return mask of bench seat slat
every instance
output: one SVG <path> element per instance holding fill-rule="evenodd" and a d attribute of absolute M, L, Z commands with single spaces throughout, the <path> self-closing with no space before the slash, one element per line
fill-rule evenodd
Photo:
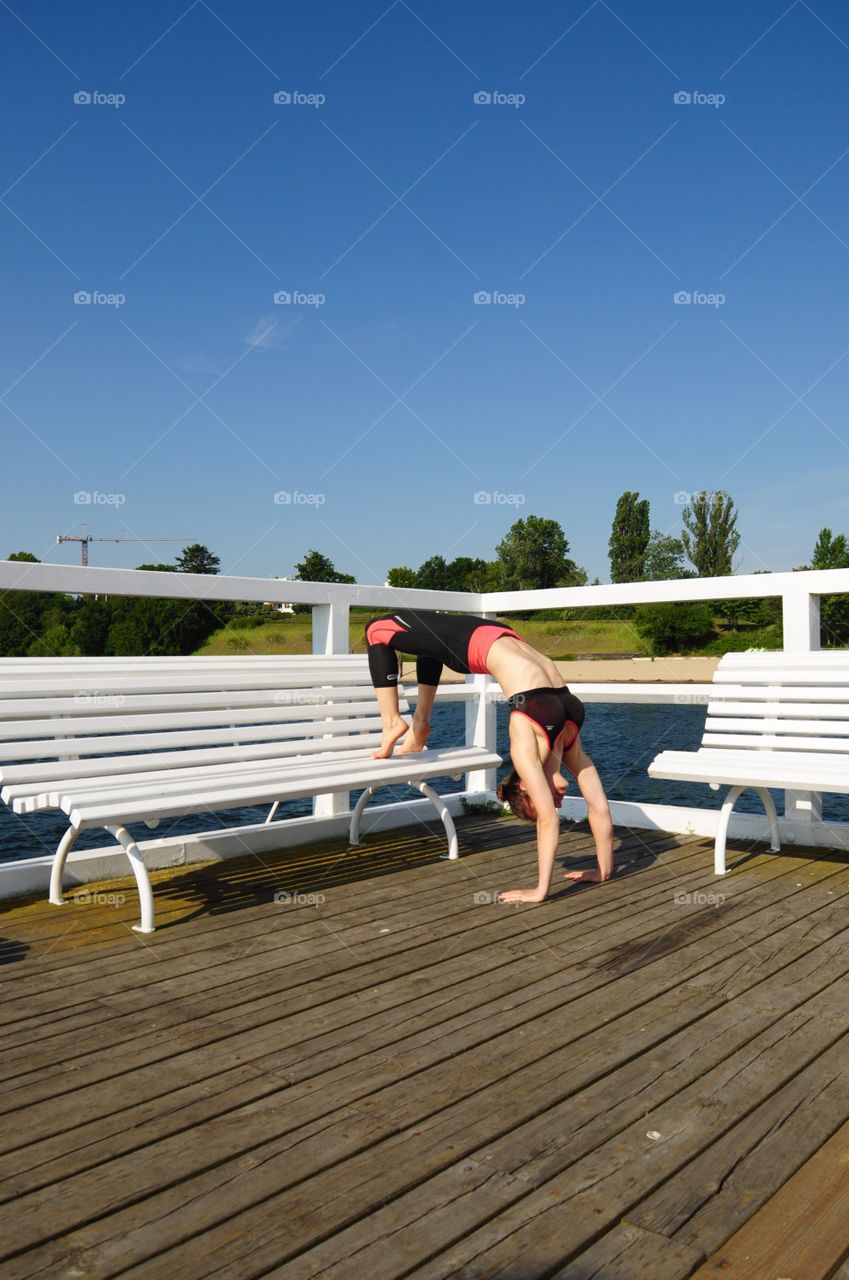
<path fill-rule="evenodd" d="M 382 785 L 494 767 L 501 763 L 501 757 L 482 748 L 427 752 L 384 760 L 374 760 L 364 757 L 361 762 L 347 761 L 337 774 L 329 773 L 316 783 L 314 769 L 297 777 L 291 774 L 278 777 L 270 775 L 252 788 L 246 785 L 232 789 L 216 787 L 174 797 L 160 795 L 119 803 L 111 794 L 107 802 L 63 807 L 75 827 L 102 826 L 144 820 L 149 817 L 169 817 L 186 816 L 200 812 L 258 805 L 314 795 L 316 791 L 327 792 L 357 789 L 378 783 Z"/>
<path fill-rule="evenodd" d="M 168 751 L 120 756 L 96 757 L 81 760 L 44 762 L 6 767 L 2 772 L 2 799 L 8 803 L 9 798 L 37 789 L 42 783 L 81 778 L 165 770 L 180 771 L 200 765 L 289 757 L 299 755 L 315 756 L 328 750 L 328 743 L 338 743 L 340 750 L 353 741 L 363 740 L 363 744 L 376 745 L 374 739 L 380 740 L 380 723 L 376 720 L 352 722 L 350 732 L 329 738 L 299 739 L 182 751 L 178 754 Z"/>
<path fill-rule="evenodd" d="M 779 789 L 795 788 L 809 790 L 824 789 L 849 794 L 849 772 L 845 758 L 817 756 L 813 762 L 810 757 L 795 758 L 788 753 L 773 754 L 752 752 L 723 753 L 712 748 L 693 752 L 663 751 L 650 765 L 648 771 L 651 777 L 710 782 L 727 785 L 764 786 Z"/>
<path fill-rule="evenodd" d="M 104 778 L 104 791 L 119 791 L 121 800 L 168 797 L 194 790 L 198 779 L 229 789 L 255 776 L 301 777 L 308 773 L 312 777 L 315 790 L 324 790 L 328 780 L 346 776 L 353 761 L 359 765 L 364 762 L 378 772 L 397 763 L 400 767 L 410 770 L 409 756 L 397 756 L 384 760 L 372 760 L 370 752 L 354 745 L 350 750 L 330 748 L 316 760 L 295 758 L 219 764 L 176 772 L 164 779 L 158 772 L 146 776 L 135 775 Z M 70 780 L 65 791 L 50 786 L 49 791 L 56 806 L 64 808 L 67 800 L 73 798 L 79 802 L 96 799 L 102 779 L 96 778 Z M 438 749 L 416 753 L 415 769 L 423 765 L 450 762 L 453 772 L 458 772 L 455 762 L 465 749 L 456 748 L 448 750 Z"/>
<path fill-rule="evenodd" d="M 242 780 L 252 781 L 274 770 L 278 772 L 290 769 L 300 775 L 308 768 L 314 780 L 319 769 L 323 775 L 328 766 L 368 757 L 380 742 L 380 733 L 370 735 L 352 735 L 348 746 L 343 739 L 335 746 L 304 755 L 293 753 L 251 760 L 214 761 L 169 773 L 164 780 L 161 771 L 137 771 L 130 774 L 103 774 L 58 779 L 40 784 L 11 785 L 4 789 L 4 797 L 16 813 L 24 814 L 62 807 L 63 799 L 112 793 L 124 795 L 132 788 L 147 795 L 161 795 L 164 791 L 180 793 L 194 785 L 193 780 L 206 780 L 218 784 L 226 781 L 233 785 Z"/>

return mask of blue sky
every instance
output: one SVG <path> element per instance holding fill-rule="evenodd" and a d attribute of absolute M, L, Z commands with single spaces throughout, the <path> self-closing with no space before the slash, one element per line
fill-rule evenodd
<path fill-rule="evenodd" d="M 807 560 L 820 526 L 849 532 L 849 10 L 836 0 L 713 2 L 362 0 L 87 4 L 13 0 L 0 8 L 5 87 L 0 254 L 5 285 L 0 366 L 4 469 L 0 554 L 25 547 L 47 561 L 77 562 L 77 544 L 55 545 L 56 533 L 175 535 L 209 544 L 229 573 L 282 576 L 313 545 L 365 583 L 434 554 L 488 556 L 517 515 L 537 514 L 561 521 L 577 562 L 606 582 L 609 525 L 618 495 L 628 487 L 651 499 L 653 526 L 679 531 L 682 493 L 725 487 L 740 507 L 741 571 L 788 569 Z M 92 546 L 92 563 L 123 566 L 176 555 L 180 544 L 102 544 Z"/>

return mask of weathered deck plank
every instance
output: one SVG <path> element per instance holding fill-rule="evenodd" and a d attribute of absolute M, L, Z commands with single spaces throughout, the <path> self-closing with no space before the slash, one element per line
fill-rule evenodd
<path fill-rule="evenodd" d="M 775 857 L 756 849 L 723 881 L 713 879 L 708 842 L 619 831 L 616 877 L 606 886 L 564 890 L 541 909 L 480 906 L 473 895 L 525 880 L 533 859 L 532 832 L 515 824 L 467 819 L 460 836 L 473 851 L 453 867 L 437 859 L 438 835 L 393 832 L 372 841 L 352 860 L 340 845 L 249 863 L 182 875 L 156 889 L 166 927 L 146 943 L 128 930 L 135 908 L 27 906 L 5 916 L 15 961 L 3 970 L 7 1034 L 0 1049 L 0 1250 L 5 1278 L 77 1272 L 92 1277 L 311 1276 L 561 1276 L 576 1280 L 684 1280 L 849 1117 L 846 1020 L 849 971 L 849 868 L 843 859 L 799 851 Z M 320 909 L 274 906 L 274 888 L 326 894 Z M 580 827 L 563 836 L 570 865 L 591 859 L 589 834 Z M 726 895 L 720 907 L 675 901 L 679 893 Z"/>
<path fill-rule="evenodd" d="M 726 1276 L 733 1280 L 770 1280 L 777 1275 L 804 1276 L 805 1280 L 830 1280 L 836 1269 L 849 1255 L 849 1181 L 845 1175 L 849 1164 L 849 1124 L 844 1124 L 763 1207 L 694 1274 L 694 1280 L 706 1280 L 710 1277 Z"/>

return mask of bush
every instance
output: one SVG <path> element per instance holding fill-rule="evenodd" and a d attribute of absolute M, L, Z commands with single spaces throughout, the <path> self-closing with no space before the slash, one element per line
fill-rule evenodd
<path fill-rule="evenodd" d="M 265 624 L 269 619 L 262 615 L 247 615 L 235 616 L 231 618 L 227 625 L 227 630 L 233 630 L 252 629 Z"/>
<path fill-rule="evenodd" d="M 720 632 L 705 648 L 705 652 L 712 655 L 716 654 L 720 655 L 730 652 L 742 652 L 757 649 L 774 650 L 781 649 L 783 641 L 781 626 L 770 626 L 757 629 Z"/>
<path fill-rule="evenodd" d="M 658 603 L 639 606 L 636 611 L 635 626 L 640 635 L 651 644 L 653 652 L 658 655 L 692 650 L 705 644 L 714 635 L 712 610 L 709 605 L 698 603 Z"/>

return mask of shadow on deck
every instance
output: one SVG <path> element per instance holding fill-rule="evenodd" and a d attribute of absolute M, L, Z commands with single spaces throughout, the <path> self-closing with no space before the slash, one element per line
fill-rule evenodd
<path fill-rule="evenodd" d="M 676 1280 L 703 1272 L 755 1280 L 762 1273 L 714 1257 L 744 1224 L 768 1216 L 770 1199 L 849 1119 L 849 867 L 845 858 L 795 849 L 789 857 L 731 848 L 732 874 L 716 880 L 708 841 L 617 830 L 617 875 L 605 886 L 559 887 L 542 907 L 495 906 L 496 891 L 533 882 L 535 831 L 513 821 L 469 817 L 458 823 L 463 857 L 453 865 L 442 861 L 443 831 L 417 826 L 370 837 L 356 852 L 338 841 L 153 878 L 160 929 L 151 938 L 134 935 L 135 893 L 112 882 L 86 904 L 17 906 L 5 912 L 0 1178 L 0 1249 L 4 1277 L 180 1277 L 440 1277 Z M 569 866 L 592 865 L 592 839 L 580 824 L 566 828 L 560 847 Z M 812 1280 L 834 1273 L 810 1255 L 804 1269 L 779 1273 Z"/>

